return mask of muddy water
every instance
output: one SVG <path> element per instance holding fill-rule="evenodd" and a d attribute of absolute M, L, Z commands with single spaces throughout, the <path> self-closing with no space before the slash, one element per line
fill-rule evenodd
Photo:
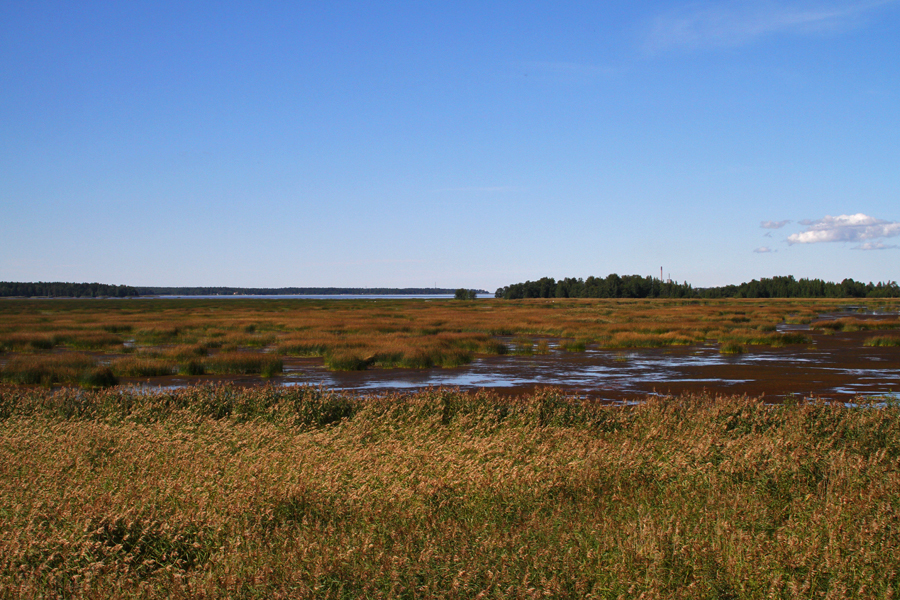
<path fill-rule="evenodd" d="M 325 369 L 321 359 L 285 358 L 285 373 L 271 381 L 287 385 L 312 385 L 366 393 L 409 391 L 431 387 L 458 387 L 465 390 L 492 389 L 502 394 L 521 394 L 546 386 L 560 387 L 572 395 L 615 401 L 627 400 L 653 394 L 708 393 L 714 395 L 743 394 L 777 400 L 792 396 L 800 398 L 816 397 L 847 401 L 857 396 L 886 395 L 897 397 L 900 390 L 900 348 L 864 347 L 863 340 L 879 333 L 857 332 L 825 335 L 809 331 L 814 341 L 811 345 L 781 348 L 751 347 L 742 355 L 721 355 L 716 345 L 622 351 L 600 350 L 572 353 L 554 349 L 548 355 L 483 357 L 462 368 L 420 370 L 401 369 L 334 372 Z M 209 379 L 202 377 L 168 377 L 142 382 L 151 385 L 175 386 L 186 385 Z M 222 378 L 239 384 L 254 385 L 264 380 L 251 377 Z"/>

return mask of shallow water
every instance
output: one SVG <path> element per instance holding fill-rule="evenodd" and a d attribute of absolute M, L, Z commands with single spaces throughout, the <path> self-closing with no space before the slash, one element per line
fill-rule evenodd
<path fill-rule="evenodd" d="M 129 382 L 155 386 L 182 386 L 204 381 L 230 381 L 243 385 L 255 385 L 265 381 L 287 385 L 311 385 L 367 393 L 416 390 L 432 387 L 451 387 L 465 390 L 492 389 L 502 394 L 528 393 L 539 387 L 558 387 L 573 395 L 618 402 L 648 395 L 695 393 L 718 395 L 744 394 L 776 400 L 788 397 L 810 397 L 849 401 L 858 396 L 879 396 L 896 397 L 900 387 L 900 348 L 864 347 L 862 342 L 873 332 L 855 332 L 824 335 L 812 330 L 813 344 L 776 348 L 752 346 L 742 355 L 720 355 L 717 344 L 663 349 L 591 350 L 583 352 L 566 352 L 553 349 L 550 354 L 529 356 L 496 356 L 477 358 L 469 365 L 448 369 L 375 369 L 353 372 L 335 372 L 325 369 L 322 359 L 285 357 L 283 375 L 266 381 L 257 377 L 168 377 Z"/>
<path fill-rule="evenodd" d="M 502 393 L 521 393 L 543 386 L 561 387 L 577 395 L 612 400 L 655 394 L 708 392 L 716 395 L 729 394 L 765 395 L 776 399 L 789 396 L 842 397 L 893 393 L 900 389 L 900 352 L 892 348 L 848 348 L 847 340 L 831 339 L 810 349 L 803 346 L 776 349 L 759 347 L 740 355 L 721 355 L 717 346 L 622 351 L 553 352 L 547 355 L 479 358 L 468 366 L 450 369 L 414 370 L 376 370 L 349 373 L 329 372 L 317 361 L 286 360 L 283 381 L 287 384 L 311 384 L 360 391 L 395 389 L 406 390 L 441 386 L 468 389 L 492 388 Z"/>

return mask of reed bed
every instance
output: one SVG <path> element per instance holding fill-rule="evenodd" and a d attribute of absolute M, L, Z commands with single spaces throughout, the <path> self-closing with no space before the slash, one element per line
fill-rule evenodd
<path fill-rule="evenodd" d="M 346 395 L 315 388 L 205 386 L 148 393 L 124 387 L 97 392 L 0 387 L 0 593 L 6 597 L 175 598 L 798 598 L 893 598 L 900 585 L 900 468 L 900 409 L 892 403 L 851 408 L 814 402 L 773 406 L 756 399 L 693 397 L 652 399 L 627 407 L 582 402 L 548 389 L 518 399 L 443 390 L 379 397 Z"/>

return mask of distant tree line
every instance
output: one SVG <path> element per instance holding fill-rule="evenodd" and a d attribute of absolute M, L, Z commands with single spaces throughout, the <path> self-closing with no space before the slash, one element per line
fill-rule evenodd
<path fill-rule="evenodd" d="M 534 281 L 513 284 L 499 288 L 495 293 L 495 298 L 512 299 L 535 298 L 846 298 L 891 298 L 900 297 L 900 287 L 893 281 L 878 284 L 857 282 L 852 279 L 845 279 L 840 283 L 825 282 L 819 279 L 796 279 L 792 276 L 780 276 L 755 280 L 737 285 L 694 289 L 690 284 L 665 281 L 647 276 L 610 274 L 606 277 L 568 278 L 557 280 L 547 277 Z"/>
<path fill-rule="evenodd" d="M 143 296 L 148 295 L 264 295 L 413 295 L 454 294 L 456 289 L 432 288 L 352 288 L 330 287 L 302 287 L 268 288 L 212 287 L 136 287 L 138 293 Z"/>
<path fill-rule="evenodd" d="M 702 296 L 708 298 L 726 297 L 747 298 L 900 298 L 900 289 L 896 281 L 880 282 L 876 284 L 858 282 L 848 278 L 838 283 L 824 281 L 820 279 L 805 279 L 795 280 L 793 276 L 778 276 L 771 278 L 765 278 L 740 284 L 702 289 Z"/>
<path fill-rule="evenodd" d="M 132 286 L 91 283 L 45 282 L 0 282 L 0 297 L 74 297 L 85 298 L 108 297 L 134 297 L 139 295 L 138 290 Z"/>

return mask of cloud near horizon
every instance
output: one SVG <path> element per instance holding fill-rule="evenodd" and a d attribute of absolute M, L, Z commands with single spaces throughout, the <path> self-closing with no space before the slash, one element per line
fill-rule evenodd
<path fill-rule="evenodd" d="M 895 249 L 900 248 L 900 246 L 896 245 L 888 245 L 881 242 L 868 242 L 854 247 L 851 249 L 860 250 L 874 250 Z"/>
<path fill-rule="evenodd" d="M 900 235 L 900 222 L 892 222 L 875 218 L 861 213 L 851 215 L 840 215 L 836 217 L 829 216 L 816 220 L 806 220 L 799 222 L 808 227 L 805 231 L 788 236 L 787 241 L 790 244 L 798 243 L 802 244 L 828 242 L 861 242 L 896 236 Z M 879 242 L 860 245 L 857 249 L 883 249 L 884 245 Z"/>
<path fill-rule="evenodd" d="M 777 251 L 765 246 L 764 247 L 760 247 L 753 250 L 754 253 L 772 253 L 777 252 Z"/>

